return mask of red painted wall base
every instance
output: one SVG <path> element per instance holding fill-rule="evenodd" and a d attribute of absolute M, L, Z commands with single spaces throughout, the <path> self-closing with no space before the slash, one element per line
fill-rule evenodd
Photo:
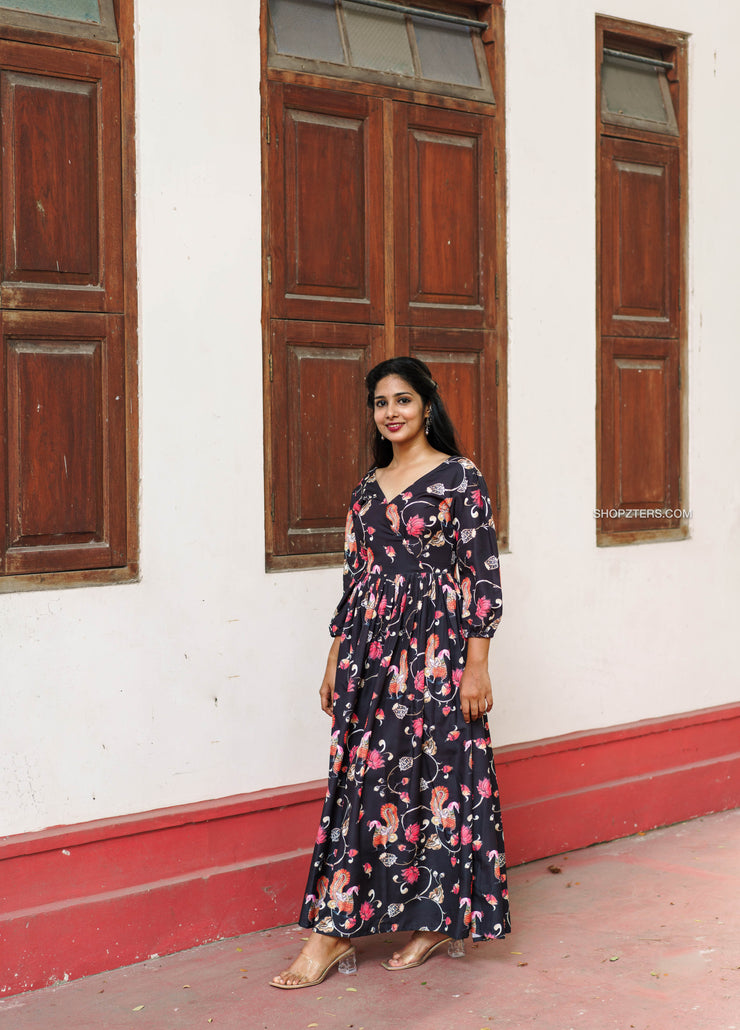
<path fill-rule="evenodd" d="M 221 938 L 294 921 L 303 888 L 325 786 L 320 782 L 0 839 L 0 997 L 97 972 Z M 509 862 L 515 864 L 740 805 L 740 703 L 663 719 L 502 748 L 496 754 Z"/>

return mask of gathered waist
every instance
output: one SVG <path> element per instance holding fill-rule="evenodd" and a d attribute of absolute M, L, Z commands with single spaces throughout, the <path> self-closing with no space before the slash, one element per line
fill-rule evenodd
<path fill-rule="evenodd" d="M 386 569 L 377 566 L 366 572 L 355 582 L 355 586 L 384 583 L 399 586 L 417 580 L 423 584 L 433 581 L 453 584 L 458 587 L 458 582 L 452 570 L 448 568 L 440 569 L 419 568 L 405 569 L 401 571 Z"/>

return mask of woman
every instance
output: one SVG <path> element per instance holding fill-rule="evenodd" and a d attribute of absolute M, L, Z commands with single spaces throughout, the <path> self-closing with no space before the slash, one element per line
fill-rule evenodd
<path fill-rule="evenodd" d="M 331 624 L 333 640 L 320 693 L 322 709 L 333 717 L 329 783 L 299 925 L 315 930 L 294 963 L 270 982 L 277 988 L 298 988 L 320 983 L 333 966 L 354 972 L 353 936 L 411 929 L 411 940 L 382 965 L 391 972 L 418 966 L 447 941 L 452 954 L 462 954 L 462 938 L 502 938 L 509 928 L 503 840 L 486 714 L 493 703 L 487 652 L 502 610 L 495 532 L 485 482 L 473 463 L 460 455 L 455 433 L 427 366 L 414 358 L 400 357 L 382 362 L 367 375 L 368 403 L 375 420 L 374 465 L 353 492 L 346 528 L 344 592 Z"/>

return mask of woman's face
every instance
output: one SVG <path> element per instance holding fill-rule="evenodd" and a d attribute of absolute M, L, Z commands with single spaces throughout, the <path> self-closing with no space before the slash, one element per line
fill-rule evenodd
<path fill-rule="evenodd" d="M 407 443 L 424 431 L 424 422 L 427 413 L 421 397 L 405 380 L 396 375 L 390 375 L 377 382 L 374 397 L 374 415 L 375 423 L 382 436 L 394 443 Z"/>

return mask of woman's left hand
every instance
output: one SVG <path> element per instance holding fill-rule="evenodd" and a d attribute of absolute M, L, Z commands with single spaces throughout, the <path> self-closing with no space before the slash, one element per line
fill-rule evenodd
<path fill-rule="evenodd" d="M 460 698 L 462 714 L 466 723 L 477 720 L 491 710 L 493 701 L 491 680 L 488 668 L 488 652 L 491 641 L 485 638 L 469 638 L 468 643 L 468 650 L 466 663 L 460 685 Z"/>

